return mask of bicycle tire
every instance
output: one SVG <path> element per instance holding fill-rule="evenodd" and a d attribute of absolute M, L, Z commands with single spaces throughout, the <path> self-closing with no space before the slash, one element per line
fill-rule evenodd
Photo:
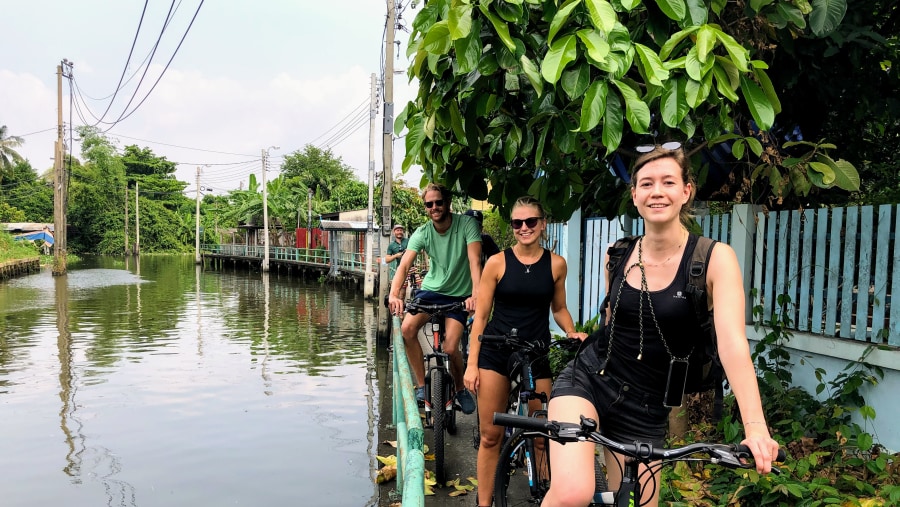
<path fill-rule="evenodd" d="M 549 439 L 541 436 L 529 435 L 522 429 L 517 429 L 503 445 L 495 474 L 495 482 L 494 501 L 497 507 L 518 507 L 527 505 L 532 506 L 540 504 L 549 487 L 549 460 L 548 452 L 544 452 L 540 461 L 534 452 L 534 439 L 544 439 L 544 449 L 549 451 Z M 539 470 L 547 470 L 548 477 L 544 478 L 537 477 Z"/>
<path fill-rule="evenodd" d="M 431 369 L 431 391 L 432 397 L 431 401 L 432 407 L 433 432 L 435 473 L 436 479 L 438 485 L 443 485 L 445 478 L 445 444 L 444 440 L 445 422 L 445 412 L 446 402 L 443 398 L 445 397 L 444 374 L 439 368 Z"/>
<path fill-rule="evenodd" d="M 455 407 L 455 404 L 453 388 L 453 381 L 451 377 L 447 376 L 444 378 L 445 392 L 445 425 L 448 435 L 457 435 L 457 411 Z"/>

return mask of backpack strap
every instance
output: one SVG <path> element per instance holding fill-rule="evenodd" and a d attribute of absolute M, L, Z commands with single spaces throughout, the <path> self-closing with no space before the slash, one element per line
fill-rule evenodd
<path fill-rule="evenodd" d="M 706 356 L 713 361 L 714 400 L 713 419 L 717 421 L 721 419 L 724 402 L 724 393 L 722 369 L 717 350 L 717 342 L 713 314 L 708 305 L 706 275 L 713 248 L 717 241 L 703 236 L 697 236 L 695 245 L 688 268 L 688 282 L 686 290 L 690 297 L 698 323 L 701 328 Z"/>
<path fill-rule="evenodd" d="M 609 291 L 614 286 L 614 282 L 621 266 L 631 253 L 640 236 L 627 236 L 617 240 L 607 249 L 608 259 L 606 266 L 609 281 L 609 285 L 607 288 L 607 292 L 600 308 L 601 311 L 605 309 L 610 302 Z"/>

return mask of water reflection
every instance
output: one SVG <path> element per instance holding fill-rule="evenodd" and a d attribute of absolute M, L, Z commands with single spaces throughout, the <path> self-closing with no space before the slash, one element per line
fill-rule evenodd
<path fill-rule="evenodd" d="M 4 506 L 62 505 L 181 506 L 236 504 L 376 505 L 377 499 L 371 473 L 376 464 L 379 386 L 374 372 L 383 367 L 375 360 L 373 308 L 354 292 L 305 283 L 282 275 L 204 272 L 191 258 L 147 257 L 139 261 L 100 259 L 90 266 L 71 266 L 67 276 L 51 277 L 49 271 L 0 285 L 0 484 Z"/>

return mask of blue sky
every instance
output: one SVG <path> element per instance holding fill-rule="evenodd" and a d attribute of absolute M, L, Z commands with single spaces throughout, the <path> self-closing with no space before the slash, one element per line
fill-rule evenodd
<path fill-rule="evenodd" d="M 89 111 L 81 110 L 81 115 L 92 123 L 109 107 L 105 121 L 116 120 L 123 112 L 135 110 L 106 133 L 119 148 L 135 143 L 179 163 L 177 177 L 194 187 L 196 168 L 202 166 L 201 185 L 220 193 L 237 187 L 253 173 L 260 174 L 259 150 L 273 145 L 281 148 L 270 152 L 272 167 L 277 168 L 282 156 L 310 144 L 329 148 L 367 182 L 369 151 L 368 103 L 371 74 L 381 75 L 386 0 L 343 0 L 336 2 L 305 0 L 206 0 L 169 67 L 143 105 L 133 110 L 157 79 L 183 36 L 201 0 L 179 0 L 140 89 L 136 87 L 172 2 L 150 0 L 128 69 L 124 74 L 127 81 L 111 106 L 109 98 L 123 73 L 145 3 L 139 0 L 90 0 L 68 1 L 32 0 L 6 5 L 0 28 L 0 47 L 6 48 L 0 64 L 0 124 L 7 125 L 9 134 L 24 136 L 25 144 L 18 150 L 40 173 L 51 167 L 56 120 L 56 67 L 63 58 L 73 62 L 75 80 Z M 404 73 L 394 76 L 394 100 L 397 114 L 416 92 Z M 405 70 L 408 33 L 398 30 L 399 50 L 394 69 Z M 394 143 L 395 174 L 403 157 L 403 140 Z M 69 122 L 69 89 L 63 80 L 64 121 Z M 381 170 L 381 135 L 376 131 L 375 168 Z M 416 12 L 407 6 L 400 22 L 409 28 Z M 417 186 L 419 173 L 412 173 L 404 179 Z M 74 110 L 71 121 L 76 126 L 84 123 Z M 380 131 L 382 106 L 375 127 Z M 80 157 L 77 141 L 73 150 Z"/>

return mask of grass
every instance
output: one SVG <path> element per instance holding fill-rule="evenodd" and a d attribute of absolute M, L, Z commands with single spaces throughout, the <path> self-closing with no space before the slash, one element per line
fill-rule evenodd
<path fill-rule="evenodd" d="M 0 263 L 12 260 L 31 258 L 40 256 L 40 250 L 32 243 L 19 241 L 15 241 L 11 235 L 5 232 L 0 232 Z"/>

